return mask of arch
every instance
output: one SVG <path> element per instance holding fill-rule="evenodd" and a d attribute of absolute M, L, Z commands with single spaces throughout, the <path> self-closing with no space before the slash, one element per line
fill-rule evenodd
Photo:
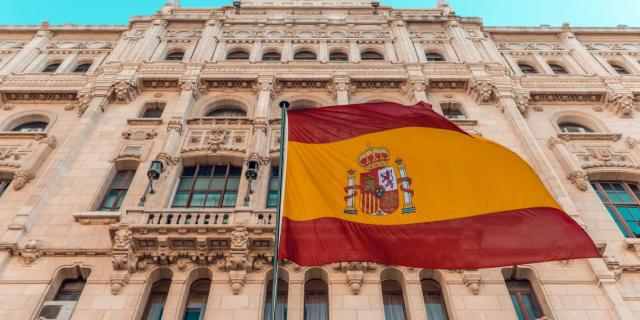
<path fill-rule="evenodd" d="M 161 296 L 165 288 L 167 293 L 173 277 L 173 271 L 167 267 L 157 267 L 149 272 L 142 293 L 139 298 L 134 319 L 140 319 L 145 320 L 149 317 L 145 317 L 148 309 L 155 308 L 149 303 L 155 303 L 159 304 L 163 307 L 166 300 L 166 293 L 164 297 Z M 154 293 L 153 288 L 158 289 L 157 286 L 164 286 L 163 290 L 158 290 Z M 164 284 L 159 282 L 165 280 Z"/>
<path fill-rule="evenodd" d="M 526 75 L 535 74 L 539 73 L 538 72 L 536 68 L 529 64 L 524 62 L 518 62 L 518 66 L 521 72 Z"/>
<path fill-rule="evenodd" d="M 53 119 L 51 114 L 47 112 L 39 112 L 35 113 L 32 111 L 26 111 L 21 113 L 14 115 L 14 117 L 6 122 L 3 126 L 4 131 L 14 131 L 19 130 L 21 126 L 25 126 L 25 130 L 20 132 L 47 132 L 51 127 L 53 123 Z M 29 131 L 27 124 L 31 123 L 39 123 L 41 125 L 33 128 L 40 130 L 35 130 Z M 43 123 L 47 125 L 42 126 Z"/>
<path fill-rule="evenodd" d="M 329 297 L 328 274 L 324 269 L 317 267 L 307 269 L 304 278 L 304 319 L 311 319 L 324 320 L 329 319 Z"/>
<path fill-rule="evenodd" d="M 58 69 L 62 63 L 62 61 L 54 61 L 46 64 L 46 65 L 42 70 L 41 72 L 44 73 L 55 73 Z"/>
<path fill-rule="evenodd" d="M 450 301 L 448 294 L 444 285 L 441 284 L 445 283 L 443 275 L 439 270 L 423 269 L 419 275 L 421 282 L 421 286 L 425 308 L 427 313 L 427 319 L 432 320 L 448 320 L 448 314 L 450 313 L 448 300 Z"/>
<path fill-rule="evenodd" d="M 247 117 L 247 109 L 246 105 L 242 102 L 238 100 L 234 99 L 222 99 L 209 103 L 204 109 L 203 116 L 208 117 L 230 118 Z"/>
<path fill-rule="evenodd" d="M 172 49 L 167 51 L 167 53 L 164 58 L 165 61 L 182 61 L 184 58 L 185 52 L 186 51 L 180 48 L 178 49 Z"/>
<path fill-rule="evenodd" d="M 305 48 L 303 48 L 296 51 L 293 56 L 293 60 L 303 60 L 308 61 L 317 60 L 317 55 L 313 50 Z"/>
<path fill-rule="evenodd" d="M 383 269 L 380 273 L 380 284 L 382 295 L 382 301 L 386 320 L 403 320 L 408 318 L 407 307 L 407 290 L 404 276 L 400 270 L 392 267 L 388 267 Z"/>
<path fill-rule="evenodd" d="M 623 63 L 616 61 L 610 60 L 608 62 L 614 71 L 619 75 L 626 75 L 630 74 L 630 73 Z"/>
<path fill-rule="evenodd" d="M 427 51 L 426 53 L 425 51 L 426 60 L 429 62 L 442 62 L 446 61 L 446 60 L 442 54 L 432 51 Z"/>
<path fill-rule="evenodd" d="M 360 59 L 363 60 L 370 61 L 374 61 L 385 60 L 385 55 L 376 49 L 365 49 L 361 51 L 360 55 Z"/>
<path fill-rule="evenodd" d="M 581 133 L 596 132 L 607 132 L 606 128 L 600 120 L 593 117 L 585 113 L 578 111 L 562 111 L 552 115 L 550 118 L 555 129 L 559 133 L 580 133 L 580 131 L 575 131 L 567 130 L 563 129 L 560 124 L 565 123 L 570 124 L 572 123 L 583 127 L 587 129 Z"/>
<path fill-rule="evenodd" d="M 546 296 L 544 289 L 539 280 L 538 276 L 533 268 L 528 266 L 515 266 L 515 267 L 502 268 L 501 272 L 505 281 L 505 284 L 510 295 L 515 308 L 524 307 L 523 302 L 528 299 L 532 305 L 537 303 L 537 309 L 534 305 L 533 310 L 529 309 L 529 310 L 536 314 L 529 316 L 533 319 L 537 319 L 546 315 L 554 318 L 549 304 L 546 300 Z M 527 294 L 534 295 L 527 298 L 522 296 Z M 527 285 L 530 289 L 527 293 Z"/>
<path fill-rule="evenodd" d="M 330 51 L 329 56 L 329 61 L 334 62 L 348 62 L 349 60 L 349 56 L 344 50 L 340 49 L 334 49 Z"/>
<path fill-rule="evenodd" d="M 548 64 L 553 73 L 557 75 L 562 75 L 569 74 L 569 73 L 565 67 L 560 63 L 558 63 L 554 61 L 549 61 Z"/>
<path fill-rule="evenodd" d="M 248 60 L 250 56 L 250 53 L 243 49 L 234 49 L 230 51 L 229 51 L 226 56 L 226 60 Z"/>
<path fill-rule="evenodd" d="M 266 51 L 262 54 L 261 59 L 261 61 L 273 62 L 277 61 L 281 61 L 282 57 L 280 52 L 273 49 Z"/>
<path fill-rule="evenodd" d="M 184 319 L 194 319 L 203 318 L 211 288 L 213 276 L 213 274 L 210 268 L 199 266 L 197 266 L 188 271 L 188 272 L 181 297 L 183 297 L 183 301 L 180 305 L 178 312 Z"/>
<path fill-rule="evenodd" d="M 278 268 L 278 282 L 276 304 L 276 319 L 281 320 L 285 319 L 287 312 L 288 306 L 289 278 L 289 274 L 287 270 L 283 268 Z M 271 320 L 272 300 L 272 279 L 273 269 L 269 269 L 265 274 L 265 291 L 264 306 L 262 312 L 262 319 L 267 320 Z"/>
<path fill-rule="evenodd" d="M 79 299 L 87 280 L 91 273 L 91 268 L 79 264 L 75 264 L 70 266 L 61 266 L 56 270 L 43 298 L 38 314 L 35 318 L 46 315 L 57 314 L 60 309 L 57 305 L 64 304 L 63 308 L 68 308 L 67 312 L 72 313 L 75 306 L 75 302 Z"/>
<path fill-rule="evenodd" d="M 75 66 L 72 72 L 75 73 L 86 73 L 89 71 L 93 64 L 93 62 L 81 62 Z"/>

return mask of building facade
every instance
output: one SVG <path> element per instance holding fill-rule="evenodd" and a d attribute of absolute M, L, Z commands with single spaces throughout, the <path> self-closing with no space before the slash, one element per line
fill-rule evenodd
<path fill-rule="evenodd" d="M 243 1 L 240 5 L 217 8 L 181 8 L 177 0 L 170 1 L 152 16 L 132 17 L 128 26 L 80 26 L 72 25 L 0 26 L 0 319 L 261 319 L 268 318 L 280 141 L 280 100 L 290 100 L 292 109 L 389 100 L 407 105 L 424 100 L 467 131 L 501 143 L 527 160 L 565 210 L 584 227 L 602 252 L 602 258 L 562 261 L 477 270 L 425 270 L 363 262 L 304 267 L 286 261 L 279 272 L 277 316 L 289 319 L 428 320 L 565 319 L 640 319 L 640 29 L 621 26 L 615 28 L 533 27 L 485 27 L 479 18 L 459 17 L 445 1 L 430 9 L 397 9 L 363 0 L 291 1 Z M 159 177 L 147 191 L 154 163 L 162 163 Z M 256 179 L 247 179 L 247 163 L 258 164 Z"/>

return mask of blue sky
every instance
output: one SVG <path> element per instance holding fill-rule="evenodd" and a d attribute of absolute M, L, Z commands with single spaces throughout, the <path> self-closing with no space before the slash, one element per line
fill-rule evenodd
<path fill-rule="evenodd" d="M 567 21 L 573 26 L 615 26 L 622 24 L 633 26 L 640 26 L 640 0 L 475 0 L 449 0 L 451 4 L 459 15 L 481 17 L 486 25 L 493 26 L 509 25 L 516 26 L 536 26 L 543 24 L 558 26 Z M 73 23 L 78 24 L 126 24 L 130 16 L 152 14 L 161 7 L 165 0 L 0 0 L 2 8 L 0 12 L 0 24 L 38 24 L 45 20 L 53 24 Z M 401 8 L 418 8 L 433 7 L 436 0 L 382 0 L 383 4 Z M 182 0 L 182 7 L 217 7 L 224 4 L 229 4 L 232 0 Z"/>

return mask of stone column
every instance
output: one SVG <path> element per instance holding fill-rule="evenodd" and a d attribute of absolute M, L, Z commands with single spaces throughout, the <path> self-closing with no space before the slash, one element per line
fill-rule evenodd
<path fill-rule="evenodd" d="M 217 20 L 208 20 L 206 23 L 199 42 L 194 52 L 193 56 L 192 61 L 197 62 L 212 60 L 211 59 L 214 51 L 217 45 L 220 32 L 220 25 Z"/>
<path fill-rule="evenodd" d="M 25 67 L 36 57 L 40 54 L 40 50 L 46 47 L 53 36 L 52 32 L 45 30 L 39 30 L 36 34 L 29 43 L 28 43 L 8 62 L 5 65 L 0 71 L 0 76 L 8 75 L 14 72 L 22 72 Z"/>
<path fill-rule="evenodd" d="M 292 44 L 291 40 L 285 40 L 282 48 L 281 59 L 282 57 L 282 62 L 285 63 L 293 59 Z"/>
<path fill-rule="evenodd" d="M 318 57 L 321 62 L 324 63 L 328 62 L 329 60 L 329 52 L 328 45 L 326 40 L 321 40 L 319 43 L 319 53 Z"/>
<path fill-rule="evenodd" d="M 164 166 L 164 171 L 167 172 L 168 176 L 159 180 L 159 185 L 163 181 L 171 182 L 176 178 L 179 173 L 175 170 L 169 170 L 171 166 L 176 164 L 175 160 L 179 155 L 182 136 L 186 133 L 187 129 L 186 121 L 190 115 L 195 101 L 198 96 L 198 79 L 187 76 L 181 80 L 181 91 L 174 104 L 165 111 L 169 119 L 167 126 L 167 135 L 160 152 L 157 154 L 156 159 L 162 161 Z M 148 195 L 145 205 L 166 206 L 170 200 L 171 186 L 173 184 L 169 183 L 162 188 L 158 188 L 156 196 L 159 201 L 151 200 L 155 195 Z"/>
<path fill-rule="evenodd" d="M 349 104 L 350 94 L 349 88 L 350 84 L 350 80 L 347 74 L 342 75 L 334 75 L 334 97 L 337 105 L 342 105 Z"/>
<path fill-rule="evenodd" d="M 302 320 L 304 311 L 304 283 L 303 279 L 290 279 L 289 283 L 288 292 L 288 299 L 287 303 L 288 305 L 287 320 Z"/>
<path fill-rule="evenodd" d="M 12 218 L 7 231 L 0 240 L 0 244 L 8 246 L 16 246 L 31 228 L 32 224 L 37 218 L 46 204 L 57 189 L 62 179 L 81 149 L 88 141 L 102 112 L 102 108 L 106 102 L 107 87 L 87 92 L 81 93 L 79 109 L 84 110 L 83 116 L 78 121 L 76 125 L 69 129 L 69 133 L 64 142 L 58 147 L 58 151 L 46 167 L 42 169 L 42 175 L 40 182 L 31 189 L 23 205 L 16 210 L 17 214 Z"/>
<path fill-rule="evenodd" d="M 174 271 L 174 276 L 171 280 L 170 286 L 165 303 L 163 312 L 162 317 L 163 320 L 175 320 L 182 319 L 181 314 L 178 313 L 182 310 L 184 310 L 184 306 L 180 306 L 187 298 L 186 294 L 188 295 L 189 288 L 186 288 L 186 282 L 184 278 L 184 272 L 178 273 Z M 213 286 L 212 286 L 209 293 L 210 297 L 212 294 Z"/>
<path fill-rule="evenodd" d="M 419 61 L 416 54 L 415 48 L 410 38 L 408 30 L 404 21 L 394 21 L 392 28 L 392 32 L 395 38 L 395 42 L 397 46 L 400 57 L 400 62 L 409 63 L 415 63 Z M 390 56 L 388 60 L 391 60 Z"/>
<path fill-rule="evenodd" d="M 481 57 L 472 41 L 469 40 L 464 30 L 460 26 L 458 20 L 450 20 L 448 24 L 447 31 L 451 39 L 451 43 L 457 53 L 461 61 L 466 62 L 481 62 Z"/>
<path fill-rule="evenodd" d="M 256 160 L 260 162 L 261 167 L 258 178 L 252 182 L 252 188 L 254 192 L 250 197 L 250 203 L 246 206 L 256 208 L 262 208 L 265 206 L 266 196 L 265 191 L 268 187 L 271 172 L 270 168 L 268 135 L 269 129 L 269 111 L 274 96 L 273 91 L 274 80 L 273 76 L 260 76 L 258 79 L 258 94 L 255 112 L 254 113 L 253 133 L 248 148 L 248 159 Z M 246 186 L 239 192 L 244 194 L 246 190 Z"/>
<path fill-rule="evenodd" d="M 349 43 L 350 52 L 349 57 L 351 62 L 358 63 L 361 61 L 360 57 L 360 53 L 357 42 L 354 40 L 350 40 Z"/>
<path fill-rule="evenodd" d="M 553 69 L 552 71 L 549 65 L 545 59 L 538 53 L 534 53 L 533 56 L 534 59 L 538 65 L 542 70 L 538 70 L 542 73 L 547 74 L 554 74 Z"/>
<path fill-rule="evenodd" d="M 68 73 L 73 71 L 72 68 L 74 67 L 73 65 L 78 55 L 77 53 L 74 53 L 67 56 L 66 57 L 58 68 L 56 72 L 57 73 Z"/>
<path fill-rule="evenodd" d="M 140 61 L 149 60 L 156 49 L 160 42 L 160 37 L 164 34 L 167 23 L 167 21 L 158 19 L 152 21 L 150 25 L 143 38 L 137 44 L 130 56 L 131 58 L 131 62 L 136 62 Z"/>
<path fill-rule="evenodd" d="M 258 39 L 254 43 L 251 50 L 249 60 L 252 63 L 261 61 L 262 45 L 262 41 Z"/>
<path fill-rule="evenodd" d="M 385 44 L 386 57 L 388 61 L 395 62 L 393 63 L 398 62 L 398 58 L 396 54 L 395 47 L 391 40 L 385 40 L 384 44 Z"/>
<path fill-rule="evenodd" d="M 556 156 L 561 165 L 565 171 L 569 180 L 581 191 L 587 191 L 589 183 L 587 175 L 577 163 L 575 157 L 570 153 L 565 144 L 565 141 L 552 136 L 548 142 L 548 146 Z"/>
<path fill-rule="evenodd" d="M 571 56 L 578 62 L 587 73 L 592 74 L 594 73 L 601 76 L 605 76 L 609 75 L 608 71 L 604 68 L 582 44 L 575 36 L 572 32 L 570 32 L 568 27 L 563 27 L 564 31 L 560 36 L 562 42 L 567 48 L 571 52 Z"/>

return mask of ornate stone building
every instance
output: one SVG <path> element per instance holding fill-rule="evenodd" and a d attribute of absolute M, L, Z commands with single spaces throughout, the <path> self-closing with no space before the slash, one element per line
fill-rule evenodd
<path fill-rule="evenodd" d="M 412 319 L 640 319 L 640 74 L 640 29 L 621 26 L 616 28 L 530 27 L 485 27 L 480 19 L 457 16 L 449 4 L 439 1 L 433 9 L 396 9 L 365 0 L 243 1 L 240 5 L 217 8 L 181 8 L 177 0 L 170 1 L 152 16 L 132 17 L 128 26 L 80 26 L 74 25 L 0 26 L 0 319 L 28 319 L 262 319 L 270 313 L 268 285 L 271 274 L 280 126 L 278 102 L 286 99 L 296 108 L 386 100 L 406 104 L 425 100 L 464 129 L 506 145 L 529 162 L 567 212 L 581 224 L 601 249 L 602 259 L 564 261 L 478 270 L 423 270 L 362 262 L 306 267 L 285 262 L 280 273 L 277 314 L 286 312 L 287 319 Z M 162 163 L 161 174 L 144 200 L 149 178 L 154 159 Z M 257 179 L 249 181 L 246 175 L 248 162 L 259 164 Z"/>

